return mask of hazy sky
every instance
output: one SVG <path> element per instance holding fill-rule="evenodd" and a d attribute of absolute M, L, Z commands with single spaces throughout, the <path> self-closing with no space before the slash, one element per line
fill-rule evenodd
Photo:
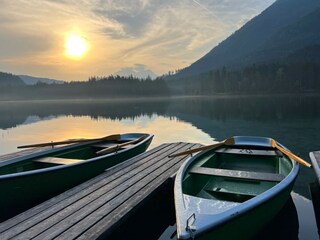
<path fill-rule="evenodd" d="M 15 74 L 23 74 L 67 80 L 86 80 L 90 76 L 106 76 L 118 71 L 123 68 L 130 68 L 139 63 L 159 75 L 175 69 L 186 67 L 201 57 L 253 17 L 272 4 L 276 0 L 111 0 L 0 0 L 0 71 L 11 72 Z M 65 42 L 70 34 L 78 35 L 87 43 L 88 49 L 83 57 L 75 59 L 66 55 Z"/>

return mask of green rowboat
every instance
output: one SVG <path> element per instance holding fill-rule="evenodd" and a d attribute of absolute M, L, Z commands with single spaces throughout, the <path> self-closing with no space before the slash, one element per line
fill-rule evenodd
<path fill-rule="evenodd" d="M 271 138 L 239 136 L 241 137 L 233 137 L 231 142 L 226 142 L 222 144 L 216 144 L 217 148 L 205 150 L 186 161 L 179 170 L 176 177 L 174 189 L 177 229 L 177 239 L 249 239 L 260 230 L 279 212 L 289 198 L 290 194 L 299 171 L 298 163 L 275 148 Z M 286 149 L 281 144 L 277 143 L 281 148 Z"/>
<path fill-rule="evenodd" d="M 40 152 L 0 162 L 0 205 L 1 211 L 0 222 L 16 214 L 87 180 L 101 173 L 106 169 L 125 161 L 145 151 L 148 147 L 153 139 L 153 135 L 138 133 L 131 133 L 127 134 L 121 134 L 88 141 L 88 140 L 69 141 L 59 142 L 59 144 L 74 142 L 80 142 L 75 144 L 54 148 Z M 43 146 L 51 144 L 39 144 L 34 146 Z"/>

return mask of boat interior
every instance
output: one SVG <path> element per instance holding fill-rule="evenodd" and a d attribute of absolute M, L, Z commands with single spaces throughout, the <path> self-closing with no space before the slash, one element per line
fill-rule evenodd
<path fill-rule="evenodd" d="M 102 150 L 110 149 L 110 151 L 106 151 L 104 154 L 115 152 L 130 148 L 135 144 L 129 144 L 122 146 L 121 145 L 129 142 L 133 139 L 121 139 L 117 141 L 102 141 L 95 144 L 89 144 L 86 146 L 81 146 L 61 151 L 57 151 L 51 154 L 36 158 L 28 159 L 0 167 L 0 175 L 4 175 L 9 174 L 29 171 L 41 169 L 56 166 L 76 163 L 80 162 L 100 156 L 102 155 L 97 153 Z"/>
<path fill-rule="evenodd" d="M 221 148 L 213 151 L 209 151 L 200 161 L 194 161 L 188 168 L 183 180 L 183 193 L 201 198 L 221 200 L 241 203 L 258 195 L 274 186 L 287 176 L 292 169 L 293 165 L 292 161 L 285 156 L 281 152 L 270 149 L 251 149 L 229 148 Z"/>

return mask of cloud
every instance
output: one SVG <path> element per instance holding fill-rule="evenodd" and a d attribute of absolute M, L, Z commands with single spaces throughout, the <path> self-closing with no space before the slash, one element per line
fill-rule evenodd
<path fill-rule="evenodd" d="M 190 63 L 203 55 L 211 49 L 215 45 L 213 44 L 223 40 L 225 36 L 225 31 L 228 30 L 225 26 L 221 25 L 220 20 L 217 20 L 210 14 L 202 8 L 190 1 L 187 3 L 176 1 L 170 5 L 162 6 L 154 16 L 151 21 L 147 31 L 142 38 L 133 45 L 126 48 L 123 53 L 122 57 L 126 59 L 132 59 L 140 56 L 144 56 L 148 53 L 152 53 L 152 56 L 149 56 L 150 61 L 155 61 L 168 62 L 173 68 L 168 70 L 184 67 L 187 60 Z M 167 69 L 167 65 L 163 67 Z"/>
<path fill-rule="evenodd" d="M 168 0 L 163 0 L 161 1 L 157 0 L 153 1 L 143 0 L 135 0 L 131 1 L 119 0 L 117 1 L 102 1 L 92 10 L 96 15 L 112 21 L 122 26 L 122 28 L 115 29 L 105 28 L 104 32 L 112 37 L 117 38 L 136 38 L 141 37 L 148 31 L 148 27 L 152 24 L 154 16 L 156 16 L 159 10 L 164 6 L 172 2 Z"/>
<path fill-rule="evenodd" d="M 61 79 L 63 74 L 71 80 L 85 79 L 93 75 L 108 75 L 128 66 L 134 66 L 138 63 L 145 65 L 158 74 L 179 68 L 185 67 L 200 58 L 220 42 L 230 35 L 247 21 L 273 3 L 276 0 L 206 0 L 85 0 L 1 0 L 0 17 L 0 63 L 6 63 L 6 67 L 14 72 L 53 78 L 57 76 Z M 86 38 L 90 44 L 90 50 L 85 58 L 81 61 L 72 61 L 64 56 L 64 43 L 66 36 L 71 32 L 75 32 Z M 23 64 L 28 62 L 28 67 Z"/>
<path fill-rule="evenodd" d="M 46 50 L 51 48 L 54 43 L 49 39 L 45 36 L 40 34 L 38 35 L 34 35 L 20 32 L 8 31 L 2 32 L 1 30 L 0 35 L 1 42 L 0 47 L 1 58 L 11 58 L 15 57 L 31 55 L 35 55 L 40 52 L 46 51 Z M 12 46 L 10 48 L 7 46 Z"/>

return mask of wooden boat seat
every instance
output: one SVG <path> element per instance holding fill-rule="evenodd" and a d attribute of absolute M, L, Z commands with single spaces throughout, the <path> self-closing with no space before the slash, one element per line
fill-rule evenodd
<path fill-rule="evenodd" d="M 230 154 L 246 155 L 265 156 L 276 156 L 281 157 L 284 155 L 278 150 L 267 150 L 251 149 L 247 149 L 229 148 L 219 148 L 221 149 L 217 149 L 215 152 L 219 153 Z"/>
<path fill-rule="evenodd" d="M 236 170 L 220 169 L 215 168 L 197 167 L 193 167 L 189 172 L 189 173 L 194 174 L 200 174 L 212 176 L 217 176 L 222 177 L 233 178 L 249 180 L 262 181 L 275 182 L 279 182 L 283 180 L 285 176 L 278 174 L 272 173 L 258 172 L 240 171 Z"/>
<path fill-rule="evenodd" d="M 53 157 L 44 157 L 42 158 L 41 158 L 33 160 L 33 162 L 41 163 L 45 163 L 61 165 L 71 164 L 81 162 L 84 160 L 74 159 L 61 158 Z"/>
<path fill-rule="evenodd" d="M 101 148 L 105 148 L 110 147 L 116 145 L 116 143 L 114 142 L 112 143 L 99 143 L 92 145 L 92 147 Z"/>
<path fill-rule="evenodd" d="M 103 144 L 98 144 L 92 145 L 92 147 L 101 148 L 101 149 L 114 147 L 118 145 L 114 143 L 113 144 L 107 143 L 101 143 Z M 124 149 L 133 147 L 132 146 L 132 144 L 128 145 L 126 145 L 119 148 L 120 149 Z"/>
<path fill-rule="evenodd" d="M 117 152 L 121 150 L 128 149 L 132 147 L 131 143 L 130 145 L 121 146 L 115 145 L 104 148 L 103 148 L 99 151 L 96 152 L 97 155 L 101 155 L 108 154 L 113 152 Z"/>
<path fill-rule="evenodd" d="M 205 193 L 206 192 L 212 196 L 221 200 L 222 199 L 231 201 L 236 202 L 243 202 L 248 200 L 258 195 L 258 193 L 256 194 L 246 192 L 234 191 L 228 191 L 224 189 L 216 188 L 212 189 L 205 189 Z"/>

